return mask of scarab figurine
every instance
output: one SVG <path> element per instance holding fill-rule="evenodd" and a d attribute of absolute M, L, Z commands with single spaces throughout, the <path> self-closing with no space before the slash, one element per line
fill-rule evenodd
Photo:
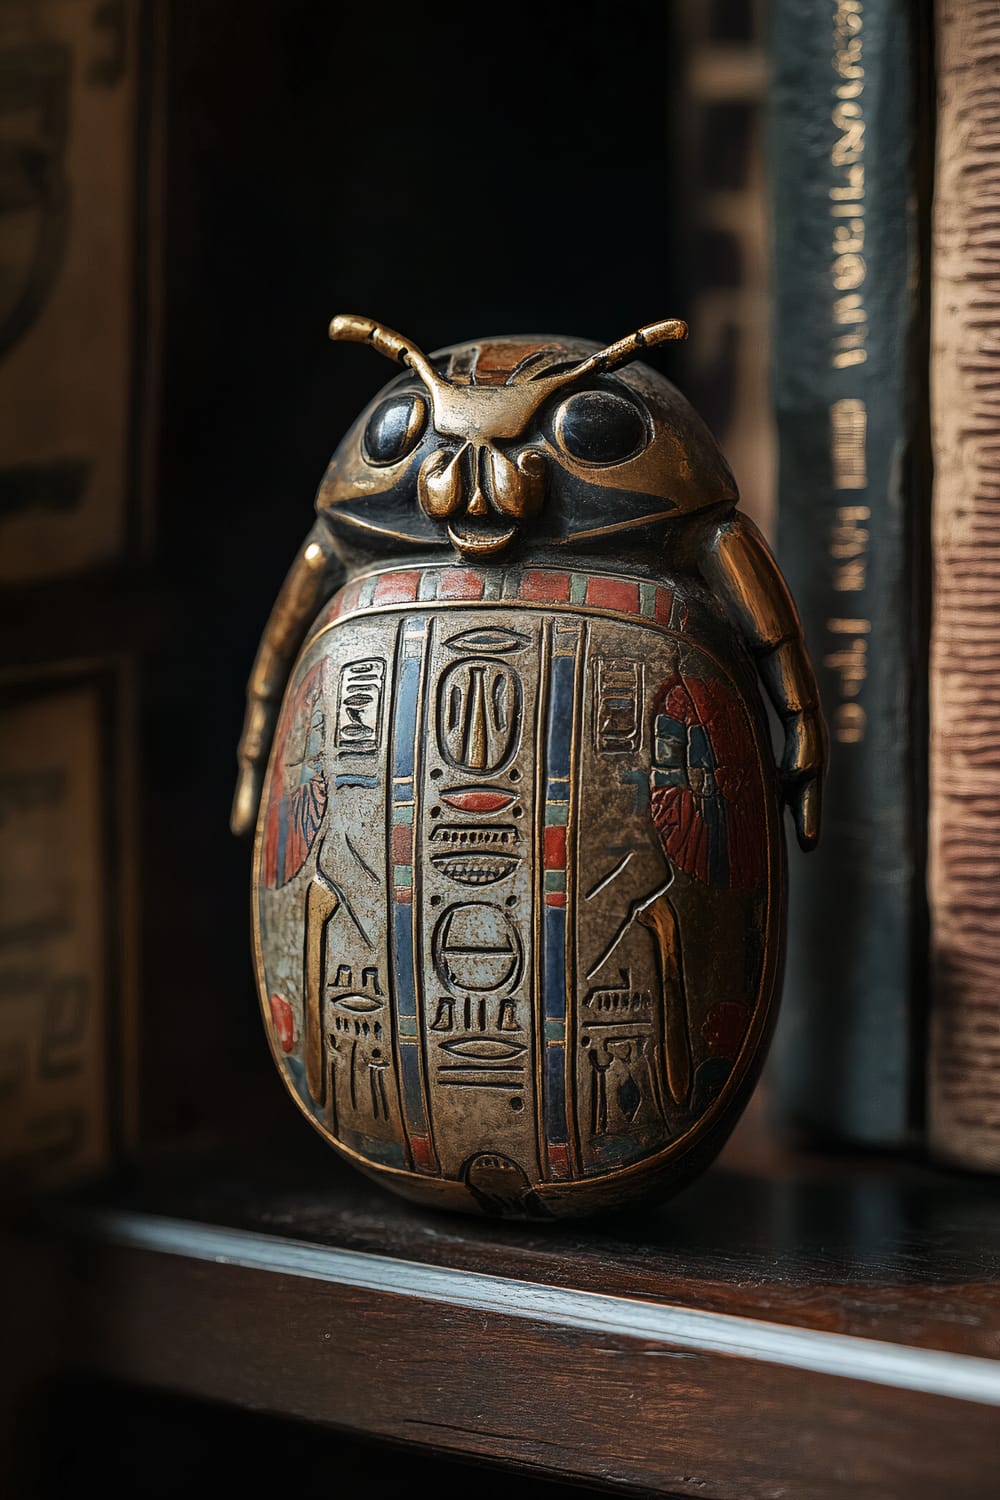
<path fill-rule="evenodd" d="M 816 844 L 827 737 L 797 613 L 767 543 L 737 508 L 737 486 L 709 430 L 675 387 L 638 358 L 644 349 L 687 334 L 679 320 L 656 322 L 608 347 L 565 337 L 491 337 L 425 353 L 370 319 L 337 316 L 330 337 L 364 343 L 405 366 L 360 415 L 337 449 L 317 492 L 317 518 L 272 610 L 250 679 L 233 829 L 255 832 L 254 959 L 274 1061 L 307 1119 L 348 1160 L 409 1199 L 446 1208 L 527 1218 L 588 1214 L 678 1187 L 719 1150 L 752 1089 L 769 1041 L 782 965 L 786 882 L 782 803 L 789 804 L 803 850 Z M 759 678 L 785 728 L 782 765 L 776 768 Z"/>

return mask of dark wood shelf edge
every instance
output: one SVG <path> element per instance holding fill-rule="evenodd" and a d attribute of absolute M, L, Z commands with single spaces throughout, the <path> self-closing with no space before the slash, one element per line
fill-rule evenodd
<path fill-rule="evenodd" d="M 187 1260 L 330 1284 L 455 1309 L 542 1323 L 596 1338 L 618 1337 L 674 1351 L 725 1355 L 811 1373 L 847 1377 L 882 1386 L 1000 1407 L 1000 1361 L 808 1328 L 739 1315 L 704 1311 L 649 1297 L 639 1299 L 442 1266 L 251 1231 L 126 1210 L 104 1208 L 72 1215 L 70 1233 L 116 1248 L 173 1255 Z"/>
<path fill-rule="evenodd" d="M 1000 1447 L 1000 1361 L 680 1305 L 663 1296 L 626 1297 L 298 1239 L 283 1235 L 105 1204 L 69 1206 L 50 1233 L 65 1259 L 68 1364 L 73 1368 L 250 1409 L 323 1423 L 362 1435 L 641 1493 L 739 1500 L 853 1495 L 851 1500 L 985 1495 L 996 1480 Z"/>

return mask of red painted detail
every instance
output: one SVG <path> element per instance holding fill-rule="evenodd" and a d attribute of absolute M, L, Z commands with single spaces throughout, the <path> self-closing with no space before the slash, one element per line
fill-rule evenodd
<path fill-rule="evenodd" d="M 701 1026 L 701 1032 L 710 1056 L 736 1059 L 749 1019 L 749 1011 L 743 1003 L 732 1001 L 723 1001 L 711 1008 Z"/>
<path fill-rule="evenodd" d="M 336 607 L 335 612 L 330 618 L 337 618 L 354 610 L 357 606 L 360 593 L 360 583 L 356 582 L 345 586 L 335 597 L 330 608 Z"/>
<path fill-rule="evenodd" d="M 545 892 L 545 905 L 552 907 L 566 907 L 566 892 Z"/>
<path fill-rule="evenodd" d="M 452 808 L 471 813 L 491 813 L 510 806 L 515 801 L 515 795 L 501 790 L 488 789 L 464 791 L 457 788 L 455 791 L 441 795 L 441 801 Z"/>
<path fill-rule="evenodd" d="M 547 1149 L 548 1161 L 552 1177 L 565 1178 L 570 1175 L 570 1168 L 568 1147 L 563 1144 L 549 1143 Z"/>
<path fill-rule="evenodd" d="M 686 783 L 651 787 L 651 812 L 665 856 L 673 864 L 704 883 L 721 888 L 749 892 L 759 886 L 766 876 L 768 847 L 764 797 L 754 744 L 739 699 L 725 683 L 677 674 L 663 684 L 657 695 L 655 713 L 675 722 L 683 732 L 683 741 L 690 746 L 692 728 L 701 728 L 709 747 L 713 788 L 707 796 L 698 787 L 699 778 L 705 778 L 705 765 L 685 767 Z M 713 842 L 712 828 L 720 825 L 725 839 Z"/>
<path fill-rule="evenodd" d="M 391 834 L 391 857 L 394 864 L 408 865 L 412 863 L 413 833 L 411 824 L 398 824 L 393 826 Z"/>
<path fill-rule="evenodd" d="M 329 798 L 324 773 L 313 764 L 317 747 L 314 739 L 325 739 L 325 724 L 314 723 L 314 718 L 324 690 L 325 662 L 320 661 L 313 666 L 287 699 L 283 708 L 276 735 L 263 837 L 262 877 L 265 887 L 274 888 L 287 884 L 304 866 L 323 820 Z"/>
<path fill-rule="evenodd" d="M 394 891 L 395 900 L 397 904 L 412 904 L 412 887 L 396 887 Z"/>
<path fill-rule="evenodd" d="M 590 577 L 587 582 L 586 601 L 589 605 L 635 614 L 639 613 L 639 584 L 621 580 L 603 577 Z"/>
<path fill-rule="evenodd" d="M 473 383 L 477 385 L 501 386 L 508 383 L 508 378 L 519 364 L 528 356 L 535 353 L 544 346 L 536 340 L 519 343 L 484 344 L 478 352 L 474 369 Z"/>
<path fill-rule="evenodd" d="M 655 599 L 655 618 L 658 623 L 669 625 L 673 609 L 674 597 L 672 591 L 662 587 L 657 587 Z"/>
<path fill-rule="evenodd" d="M 438 599 L 465 599 L 478 600 L 482 598 L 484 590 L 484 580 L 482 575 L 471 569 L 451 568 L 442 572 L 439 576 L 437 595 Z"/>
<path fill-rule="evenodd" d="M 414 1165 L 419 1169 L 426 1171 L 435 1171 L 437 1166 L 429 1138 L 426 1136 L 411 1134 L 409 1139 Z"/>
<path fill-rule="evenodd" d="M 292 1010 L 288 1000 L 276 993 L 270 996 L 269 1003 L 272 1020 L 280 1047 L 285 1054 L 289 1054 L 294 1049 L 294 1019 Z"/>
<path fill-rule="evenodd" d="M 318 615 L 313 629 L 319 629 L 333 622 L 340 616 L 342 592 L 338 591 L 328 602 Z"/>
<path fill-rule="evenodd" d="M 372 601 L 374 605 L 397 602 L 411 602 L 415 600 L 420 576 L 419 571 L 404 571 L 382 575 L 376 582 Z"/>
<path fill-rule="evenodd" d="M 564 869 L 566 864 L 566 827 L 561 825 L 546 827 L 544 831 L 544 867 L 549 870 Z"/>
<path fill-rule="evenodd" d="M 564 573 L 530 570 L 520 579 L 519 596 L 522 600 L 529 600 L 541 602 L 561 602 L 568 601 L 570 594 L 570 576 Z"/>

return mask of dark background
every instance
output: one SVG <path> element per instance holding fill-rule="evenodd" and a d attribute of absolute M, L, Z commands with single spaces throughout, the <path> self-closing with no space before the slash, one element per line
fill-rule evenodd
<path fill-rule="evenodd" d="M 143 663 L 141 749 L 144 940 L 142 1117 L 145 1134 L 201 1128 L 248 1101 L 280 1101 L 256 1011 L 249 961 L 249 849 L 231 839 L 226 826 L 245 681 L 268 609 L 311 519 L 312 498 L 329 456 L 349 422 L 394 371 L 371 352 L 328 343 L 326 325 L 338 310 L 373 315 L 429 349 L 478 335 L 546 331 L 611 340 L 654 318 L 684 315 L 670 129 L 670 7 L 662 4 L 359 6 L 187 0 L 170 6 L 161 429 L 153 572 L 143 603 L 149 637 Z M 667 350 L 660 367 L 677 376 L 677 356 Z"/>
<path fill-rule="evenodd" d="M 310 1136 L 275 1077 L 259 1017 L 250 959 L 250 849 L 227 829 L 246 681 L 270 606 L 312 519 L 313 496 L 331 453 L 351 421 L 394 371 L 371 351 L 328 342 L 332 314 L 359 312 L 400 330 L 427 350 L 489 334 L 543 333 L 612 340 L 662 316 L 688 318 L 692 341 L 652 351 L 648 360 L 681 386 L 725 443 L 737 393 L 739 328 L 704 312 L 698 299 L 748 283 L 738 241 L 707 221 L 707 194 L 757 191 L 750 161 L 763 101 L 696 98 L 691 83 L 697 45 L 761 44 L 759 0 L 584 0 L 562 7 L 514 0 L 502 7 L 321 4 L 300 0 L 94 0 L 78 70 L 129 21 L 141 31 L 139 116 L 135 139 L 135 289 L 129 549 L 108 567 L 8 589 L 0 597 L 0 669 L 42 692 L 53 664 L 72 673 L 90 663 L 125 662 L 137 681 L 135 735 L 121 737 L 118 689 L 107 685 L 105 793 L 109 852 L 136 823 L 137 871 L 116 878 L 137 883 L 139 1069 L 130 1069 L 118 1016 L 112 1016 L 112 1101 L 136 1087 L 140 1146 L 189 1134 L 243 1133 L 252 1119 Z M 134 937 L 109 867 L 111 923 L 105 951 L 116 990 Z M 32 40 L 43 23 L 29 5 L 5 42 Z M 35 143 L 42 198 L 56 147 L 42 135 Z M 98 211 L 78 192 L 70 204 L 70 227 Z"/>

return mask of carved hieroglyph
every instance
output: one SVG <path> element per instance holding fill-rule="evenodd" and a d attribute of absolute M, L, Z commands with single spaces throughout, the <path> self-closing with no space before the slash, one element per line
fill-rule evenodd
<path fill-rule="evenodd" d="M 717 1151 L 745 1101 L 764 1056 L 781 965 L 784 911 L 783 801 L 789 805 L 803 850 L 817 842 L 826 736 L 799 618 L 765 540 L 735 508 L 736 486 L 711 434 L 675 388 L 636 356 L 687 331 L 676 319 L 650 324 L 606 347 L 568 338 L 498 338 L 454 346 L 430 356 L 385 326 L 348 314 L 332 321 L 332 337 L 366 344 L 408 367 L 359 416 L 336 450 L 317 495 L 317 519 L 274 605 L 250 679 L 233 829 L 257 828 L 254 911 L 258 984 L 274 1057 L 307 1119 L 349 1159 L 404 1195 L 444 1207 L 523 1216 L 586 1213 L 678 1186 Z M 762 682 L 785 730 L 781 768 L 776 767 L 759 686 Z"/>
<path fill-rule="evenodd" d="M 691 631 L 693 609 L 651 582 L 562 570 L 432 569 L 374 573 L 341 592 L 317 623 L 297 669 L 279 724 L 263 804 L 255 873 L 263 982 L 278 1053 L 302 1104 L 329 1138 L 362 1162 L 451 1183 L 492 1208 L 592 1180 L 668 1152 L 712 1106 L 762 1030 L 775 977 L 767 942 L 780 904 L 781 866 L 772 772 L 761 754 L 762 726 L 729 673 Z"/>

